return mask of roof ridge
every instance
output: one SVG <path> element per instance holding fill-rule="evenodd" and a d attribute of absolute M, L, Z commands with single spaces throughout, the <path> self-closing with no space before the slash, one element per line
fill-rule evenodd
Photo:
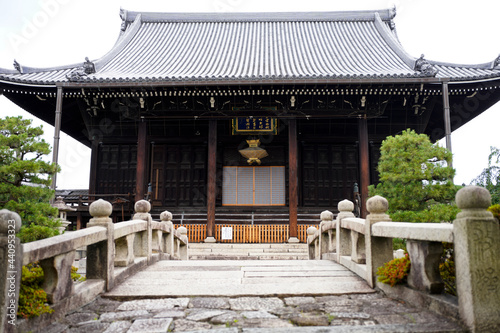
<path fill-rule="evenodd" d="M 375 26 L 377 30 L 388 45 L 397 55 L 409 68 L 410 70 L 414 70 L 415 62 L 417 58 L 413 57 L 409 54 L 405 50 L 399 40 L 390 32 L 388 26 L 384 25 L 380 17 L 376 15 Z"/>
<path fill-rule="evenodd" d="M 390 9 L 372 10 L 344 11 L 314 12 L 241 12 L 221 13 L 199 12 L 201 13 L 191 12 L 141 12 L 129 11 L 122 9 L 120 11 L 123 22 L 130 22 L 134 21 L 137 15 L 142 15 L 142 22 L 239 22 L 262 22 L 299 21 L 373 21 L 377 12 L 383 21 L 390 21 L 395 17 L 396 13 L 395 8 Z"/>
<path fill-rule="evenodd" d="M 427 61 L 433 65 L 459 68 L 472 68 L 477 69 L 490 70 L 497 69 L 496 60 L 497 62 L 498 57 L 492 61 L 484 63 L 476 64 L 466 64 L 454 63 L 439 61 L 429 60 Z"/>
<path fill-rule="evenodd" d="M 117 41 L 113 47 L 103 56 L 95 61 L 95 69 L 97 73 L 104 67 L 125 47 L 136 34 L 139 29 L 142 22 L 142 15 L 138 14 L 135 18 L 132 24 L 128 25 L 125 31 L 122 30 L 122 33 Z"/>
<path fill-rule="evenodd" d="M 0 68 L 2 74 L 25 74 L 38 73 L 54 71 L 58 71 L 72 69 L 76 68 L 81 67 L 83 62 L 79 63 L 75 63 L 67 65 L 56 66 L 46 67 L 31 67 L 22 65 L 21 67 L 21 71 L 20 71 L 16 69 L 15 70 L 11 70 L 7 69 L 8 72 L 3 72 L 3 68 Z"/>

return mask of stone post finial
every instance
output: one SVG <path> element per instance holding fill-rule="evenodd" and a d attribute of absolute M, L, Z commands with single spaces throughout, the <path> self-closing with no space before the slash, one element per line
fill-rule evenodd
<path fill-rule="evenodd" d="M 186 236 L 187 234 L 187 228 L 182 226 L 177 229 L 178 231 L 181 235 L 182 236 Z"/>
<path fill-rule="evenodd" d="M 482 187 L 478 186 L 466 186 L 458 191 L 456 195 L 456 204 L 462 211 L 466 211 L 458 214 L 457 218 L 463 217 L 465 215 L 470 215 L 472 210 L 475 216 L 483 216 L 488 217 L 492 216 L 490 212 L 485 210 L 491 205 L 491 196 L 488 190 Z"/>
<path fill-rule="evenodd" d="M 317 230 L 318 229 L 312 226 L 307 229 L 307 235 L 309 236 L 313 236 L 316 232 Z"/>
<path fill-rule="evenodd" d="M 151 209 L 151 205 L 148 201 L 144 200 L 140 200 L 135 203 L 134 208 L 136 213 L 149 213 Z"/>
<path fill-rule="evenodd" d="M 339 212 L 353 212 L 354 208 L 354 203 L 346 199 L 341 201 L 338 204 L 338 208 Z"/>
<path fill-rule="evenodd" d="M 168 222 L 172 221 L 173 216 L 171 212 L 167 211 L 163 211 L 160 215 L 160 220 L 163 222 Z"/>
<path fill-rule="evenodd" d="M 325 210 L 320 215 L 321 222 L 322 221 L 333 221 L 333 217 L 334 217 L 333 213 L 331 211 Z"/>
<path fill-rule="evenodd" d="M 111 218 L 110 217 L 112 213 L 112 207 L 111 203 L 102 199 L 99 199 L 99 200 L 92 202 L 89 207 L 89 211 L 90 215 L 94 218 L 90 219 L 89 223 L 108 222 L 112 222 Z"/>
<path fill-rule="evenodd" d="M 385 214 L 387 211 L 389 206 L 388 203 L 387 199 L 377 195 L 377 196 L 372 197 L 367 200 L 367 209 L 370 214 Z"/>
<path fill-rule="evenodd" d="M 1 209 L 3 210 L 0 210 L 0 235 L 7 235 L 10 227 L 11 222 L 9 221 L 15 221 L 14 224 L 15 233 L 18 233 L 21 227 L 22 222 L 21 218 L 18 213 L 14 212 L 5 209 Z"/>
<path fill-rule="evenodd" d="M 140 200 L 136 202 L 134 206 L 135 214 L 133 215 L 133 219 L 136 220 L 143 220 L 148 221 L 151 219 L 151 215 L 149 213 L 151 209 L 151 205 L 148 201 L 144 200 Z"/>

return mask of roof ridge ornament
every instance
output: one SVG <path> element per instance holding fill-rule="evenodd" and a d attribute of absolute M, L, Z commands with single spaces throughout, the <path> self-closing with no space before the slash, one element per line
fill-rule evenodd
<path fill-rule="evenodd" d="M 85 62 L 83 63 L 83 67 L 84 71 L 87 75 L 90 74 L 92 74 L 96 72 L 94 63 L 90 61 L 88 57 L 85 57 Z"/>
<path fill-rule="evenodd" d="M 492 63 L 491 69 L 493 69 L 499 66 L 500 66 L 500 55 L 497 56 L 497 57 Z"/>
<path fill-rule="evenodd" d="M 389 17 L 390 17 L 389 24 L 391 31 L 395 31 L 395 26 L 394 17 L 396 16 L 397 12 L 396 6 L 397 5 L 393 4 L 393 7 L 389 9 L 390 14 Z"/>
<path fill-rule="evenodd" d="M 85 61 L 82 66 L 76 68 L 68 74 L 66 76 L 67 80 L 75 82 L 76 81 L 80 81 L 85 77 L 96 72 L 95 69 L 95 65 L 94 63 L 90 61 L 88 57 L 85 57 Z"/>
<path fill-rule="evenodd" d="M 434 65 L 430 64 L 430 62 L 424 58 L 424 54 L 422 54 L 420 58 L 415 61 L 414 70 L 420 72 L 418 76 L 429 77 L 435 77 L 436 75 L 439 71 Z"/>
<path fill-rule="evenodd" d="M 121 26 L 121 31 L 125 31 L 126 29 L 126 28 L 127 10 L 120 8 L 120 12 L 119 14 L 122 21 Z"/>
<path fill-rule="evenodd" d="M 22 66 L 18 63 L 16 59 L 14 59 L 14 61 L 13 65 L 16 70 L 21 74 L 23 74 L 23 70 Z"/>

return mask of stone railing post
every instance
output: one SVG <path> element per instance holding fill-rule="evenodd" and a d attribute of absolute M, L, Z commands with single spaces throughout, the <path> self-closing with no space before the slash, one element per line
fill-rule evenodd
<path fill-rule="evenodd" d="M 413 240 L 408 239 L 406 246 L 411 262 L 411 269 L 407 278 L 409 286 L 414 289 L 428 292 L 434 294 L 442 293 L 444 289 L 444 283 L 440 276 L 439 267 L 440 262 L 443 251 L 443 245 L 441 242 L 437 242 Z"/>
<path fill-rule="evenodd" d="M 22 272 L 22 248 L 19 238 L 16 237 L 16 233 L 19 232 L 21 225 L 21 218 L 17 213 L 2 209 L 0 212 L 0 286 L 0 331 L 5 332 L 16 332 L 16 326 L 19 291 Z"/>
<path fill-rule="evenodd" d="M 147 263 L 149 264 L 151 260 L 152 254 L 152 218 L 150 214 L 151 205 L 148 201 L 144 200 L 140 200 L 135 203 L 134 208 L 136 212 L 133 217 L 134 220 L 143 220 L 147 222 L 147 230 L 141 233 L 141 236 L 136 240 L 135 255 L 142 257 L 147 257 Z"/>
<path fill-rule="evenodd" d="M 366 262 L 366 251 L 365 236 L 362 234 L 353 230 L 351 230 L 351 260 L 356 263 L 359 264 L 365 264 Z"/>
<path fill-rule="evenodd" d="M 166 253 L 173 257 L 175 252 L 174 247 L 174 240 L 175 230 L 173 226 L 172 219 L 173 218 L 172 213 L 168 211 L 163 211 L 160 215 L 161 222 L 167 225 L 167 229 L 171 230 L 170 231 L 167 235 L 163 237 L 164 241 L 164 246 L 163 244 L 164 252 Z"/>
<path fill-rule="evenodd" d="M 326 253 L 335 252 L 336 244 L 334 240 L 335 235 L 335 231 L 329 228 L 326 234 L 323 232 L 323 228 L 329 224 L 333 224 L 333 213 L 327 210 L 320 214 L 321 221 L 319 227 L 320 232 L 319 233 L 319 258 L 317 259 L 322 259 L 322 255 Z"/>
<path fill-rule="evenodd" d="M 114 226 L 110 216 L 112 213 L 112 205 L 108 202 L 100 199 L 90 204 L 89 212 L 92 217 L 86 227 L 92 227 L 97 226 L 107 228 L 107 240 L 93 244 L 87 246 L 87 270 L 86 275 L 87 279 L 104 279 L 106 284 L 106 290 L 108 291 L 112 289 L 114 285 L 114 259 L 115 255 L 114 246 Z"/>
<path fill-rule="evenodd" d="M 44 280 L 42 286 L 43 290 L 46 292 L 49 303 L 56 303 L 72 294 L 74 289 L 73 282 L 71 278 L 71 268 L 75 258 L 76 251 L 74 250 L 60 254 L 50 258 L 40 260 L 40 266 L 43 270 L 44 274 Z"/>
<path fill-rule="evenodd" d="M 371 227 L 374 223 L 381 222 L 391 222 L 390 216 L 385 213 L 388 209 L 388 201 L 384 198 L 380 196 L 375 196 L 367 200 L 367 209 L 369 213 L 365 221 L 365 235 L 367 282 L 372 288 L 375 286 L 376 278 L 376 272 L 378 268 L 387 262 L 393 259 L 393 253 L 392 238 L 380 237 L 375 237 L 371 236 Z"/>
<path fill-rule="evenodd" d="M 135 257 L 134 254 L 134 248 L 135 234 L 131 234 L 121 237 L 115 241 L 115 256 L 114 265 L 118 267 L 126 267 L 134 262 Z"/>
<path fill-rule="evenodd" d="M 318 230 L 318 229 L 312 226 L 310 226 L 307 230 L 307 237 L 308 251 L 309 259 L 313 260 L 314 259 L 320 259 L 319 244 L 319 239 L 313 240 L 315 235 Z"/>
<path fill-rule="evenodd" d="M 469 186 L 459 190 L 456 196 L 456 203 L 461 210 L 453 224 L 454 246 L 456 270 L 456 281 L 460 316 L 471 332 L 500 332 L 500 229 L 498 224 L 491 213 L 486 210 L 491 205 L 491 197 L 488 191 L 481 187 Z"/>
<path fill-rule="evenodd" d="M 179 238 L 182 240 L 178 242 L 178 255 L 180 260 L 188 260 L 188 243 L 187 228 L 186 228 L 182 226 L 177 229 L 180 235 Z M 185 243 L 183 245 L 181 241 Z"/>
<path fill-rule="evenodd" d="M 350 231 L 345 229 L 341 228 L 342 219 L 347 218 L 354 218 L 355 216 L 353 213 L 354 207 L 354 203 L 348 200 L 343 200 L 338 203 L 338 208 L 339 214 L 337 215 L 336 226 L 336 240 L 337 258 L 337 262 L 341 262 L 340 261 L 341 256 L 347 256 L 351 254 L 351 240 Z"/>

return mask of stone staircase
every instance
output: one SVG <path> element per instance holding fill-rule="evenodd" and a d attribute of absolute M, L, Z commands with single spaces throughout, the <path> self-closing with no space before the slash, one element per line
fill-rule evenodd
<path fill-rule="evenodd" d="M 307 244 L 267 243 L 240 244 L 238 243 L 217 243 L 213 244 L 207 243 L 189 243 L 189 259 L 192 260 L 308 260 L 308 255 Z"/>

